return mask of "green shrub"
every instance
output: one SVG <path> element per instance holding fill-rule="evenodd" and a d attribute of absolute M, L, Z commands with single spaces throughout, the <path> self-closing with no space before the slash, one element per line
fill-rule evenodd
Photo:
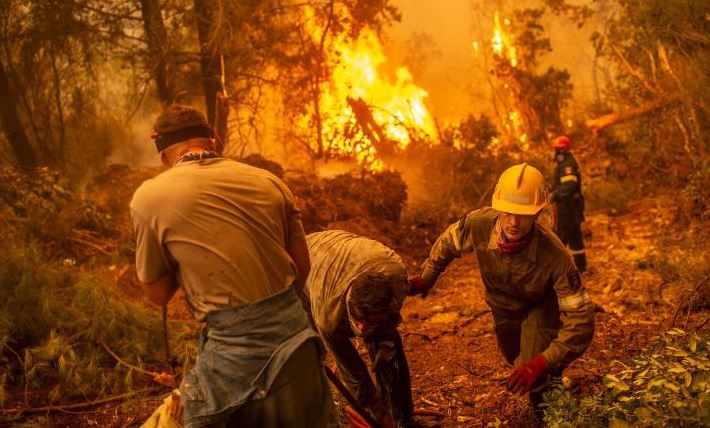
<path fill-rule="evenodd" d="M 136 373 L 131 369 L 121 365 L 104 349 L 104 345 L 130 364 L 139 367 L 149 367 L 153 370 L 165 370 L 163 350 L 162 322 L 156 310 L 152 310 L 131 301 L 112 286 L 80 272 L 74 272 L 75 267 L 45 260 L 35 247 L 19 242 L 8 241 L 0 255 L 0 356 L 0 402 L 12 390 L 40 388 L 49 390 L 49 402 L 78 396 L 92 397 L 119 392 L 132 386 Z M 192 339 L 194 328 L 184 323 L 171 323 L 171 344 L 177 356 L 191 355 L 196 347 Z"/>
<path fill-rule="evenodd" d="M 599 179 L 586 182 L 584 191 L 586 207 L 586 211 L 604 210 L 608 210 L 613 214 L 625 213 L 628 209 L 628 205 L 633 199 L 635 188 L 633 184 L 629 182 L 615 178 L 609 178 L 605 179 Z"/>
<path fill-rule="evenodd" d="M 606 392 L 580 399 L 560 386 L 546 396 L 545 421 L 552 427 L 602 426 L 623 427 L 678 427 L 710 425 L 710 337 L 673 329 L 661 336 L 658 344 L 644 353 L 625 362 L 615 362 L 614 366 L 620 368 L 604 377 Z"/>

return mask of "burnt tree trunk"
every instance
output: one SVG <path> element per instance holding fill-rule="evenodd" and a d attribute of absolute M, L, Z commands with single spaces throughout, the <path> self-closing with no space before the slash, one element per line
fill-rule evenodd
<path fill-rule="evenodd" d="M 595 133 L 600 131 L 608 127 L 648 114 L 672 104 L 678 101 L 678 97 L 672 97 L 669 99 L 657 99 L 646 103 L 638 107 L 621 112 L 610 113 L 596 118 L 586 120 L 585 125 Z"/>
<path fill-rule="evenodd" d="M 147 40 L 150 57 L 148 63 L 151 75 L 156 84 L 158 97 L 161 103 L 165 105 L 173 101 L 174 93 L 174 70 L 172 63 L 169 59 L 169 51 L 167 41 L 167 34 L 163 18 L 161 12 L 161 7 L 158 0 L 141 0 L 141 8 L 143 24 Z"/>
<path fill-rule="evenodd" d="M 194 0 L 194 7 L 197 23 L 198 35 L 200 46 L 200 59 L 202 74 L 202 79 L 208 119 L 209 123 L 215 125 L 215 117 L 217 97 L 217 93 L 222 91 L 221 82 L 221 69 L 218 36 L 213 30 L 215 24 L 220 18 L 217 13 L 216 8 L 220 7 L 218 3 L 207 0 Z"/>
<path fill-rule="evenodd" d="M 16 107 L 17 101 L 4 66 L 0 61 L 0 101 L 0 117 L 2 124 L 2 128 L 20 165 L 33 167 L 38 165 L 36 154 L 30 145 L 19 117 Z"/>

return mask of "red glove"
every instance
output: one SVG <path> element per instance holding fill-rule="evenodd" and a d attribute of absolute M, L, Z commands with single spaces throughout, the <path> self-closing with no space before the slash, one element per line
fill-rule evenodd
<path fill-rule="evenodd" d="M 507 384 L 508 390 L 514 393 L 518 393 L 523 394 L 529 392 L 532 387 L 538 380 L 547 375 L 549 368 L 543 355 L 539 355 L 525 364 L 524 366 L 515 370 L 508 379 Z"/>
<path fill-rule="evenodd" d="M 408 279 L 410 285 L 410 289 L 408 295 L 412 296 L 421 294 L 425 298 L 431 288 L 431 286 L 426 285 L 422 278 L 420 273 L 416 275 L 411 275 Z"/>

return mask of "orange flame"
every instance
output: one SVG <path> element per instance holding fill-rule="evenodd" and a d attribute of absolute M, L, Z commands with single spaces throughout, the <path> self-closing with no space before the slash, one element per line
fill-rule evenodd
<path fill-rule="evenodd" d="M 500 21 L 499 11 L 495 11 L 494 20 L 493 36 L 491 42 L 493 51 L 497 56 L 508 59 L 512 67 L 516 67 L 518 63 L 517 58 L 517 51 L 510 38 L 503 30 Z M 510 21 L 506 18 L 504 21 L 505 25 L 509 25 Z"/>
<path fill-rule="evenodd" d="M 381 44 L 375 32 L 365 28 L 356 40 L 347 40 L 344 35 L 335 39 L 331 48 L 327 49 L 325 61 L 333 67 L 331 78 L 321 84 L 321 95 L 319 101 L 319 109 L 322 115 L 323 150 L 337 157 L 354 158 L 358 164 L 372 170 L 381 170 L 384 165 L 378 154 L 374 143 L 357 122 L 347 99 L 363 100 L 367 105 L 372 117 L 387 139 L 399 150 L 406 148 L 413 138 L 434 140 L 436 133 L 436 125 L 425 104 L 428 92 L 416 85 L 410 72 L 406 67 L 397 68 L 394 79 L 388 79 L 380 75 L 378 68 L 386 62 Z M 313 40 L 319 40 L 323 30 L 311 26 L 308 30 Z M 312 118 L 304 117 L 300 126 L 308 126 Z"/>

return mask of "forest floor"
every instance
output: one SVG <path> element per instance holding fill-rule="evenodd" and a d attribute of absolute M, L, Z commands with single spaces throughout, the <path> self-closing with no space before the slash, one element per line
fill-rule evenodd
<path fill-rule="evenodd" d="M 491 315 L 484 301 L 484 291 L 474 256 L 469 255 L 453 262 L 432 293 L 426 298 L 411 298 L 405 302 L 401 329 L 413 379 L 413 389 L 416 408 L 441 413 L 444 417 L 421 417 L 424 421 L 444 427 L 500 425 L 514 427 L 534 426 L 535 419 L 527 398 L 509 393 L 501 383 L 511 371 L 497 348 Z M 573 363 L 563 374 L 582 395 L 603 387 L 602 377 L 613 360 L 625 359 L 645 349 L 651 340 L 669 326 L 680 295 L 688 290 L 678 287 L 662 288 L 663 280 L 655 273 L 639 268 L 640 262 L 659 250 L 655 244 L 656 231 L 672 220 L 667 197 L 638 201 L 625 215 L 613 217 L 603 213 L 588 213 L 585 229 L 589 269 L 582 277 L 596 307 L 596 331 L 593 343 L 585 355 Z"/>
<path fill-rule="evenodd" d="M 417 419 L 431 426 L 449 427 L 506 426 L 512 427 L 533 426 L 535 420 L 527 398 L 508 393 L 502 383 L 510 371 L 496 345 L 491 315 L 484 301 L 484 292 L 474 255 L 454 261 L 427 298 L 414 297 L 405 301 L 400 329 L 410 366 L 415 407 L 421 415 Z M 589 269 L 582 277 L 596 307 L 596 333 L 589 351 L 564 372 L 569 384 L 582 395 L 603 389 L 602 378 L 614 360 L 622 360 L 646 349 L 653 339 L 669 327 L 681 295 L 689 291 L 688 285 L 668 283 L 644 262 L 666 248 L 658 248 L 658 231 L 667 229 L 673 218 L 673 199 L 669 196 L 657 196 L 636 201 L 623 215 L 612 215 L 606 212 L 588 212 L 585 231 Z M 140 426 L 168 393 L 163 391 L 127 401 L 106 404 L 85 412 L 55 414 L 46 420 L 53 426 Z M 104 276 L 124 288 L 129 298 L 140 298 L 132 269 L 128 266 L 105 269 Z M 414 274 L 422 261 L 410 255 L 423 253 L 420 248 L 401 248 L 394 245 Z M 169 317 L 188 320 L 190 316 L 181 297 L 170 302 Z M 695 319 L 681 314 L 675 323 L 681 327 Z M 362 233 L 355 224 L 344 222 L 335 226 Z M 368 236 L 386 243 L 393 241 L 391 237 Z M 681 252 L 683 241 L 671 239 Z M 341 406 L 343 399 L 336 395 L 336 399 Z M 124 200 L 131 192 L 116 200 Z"/>

